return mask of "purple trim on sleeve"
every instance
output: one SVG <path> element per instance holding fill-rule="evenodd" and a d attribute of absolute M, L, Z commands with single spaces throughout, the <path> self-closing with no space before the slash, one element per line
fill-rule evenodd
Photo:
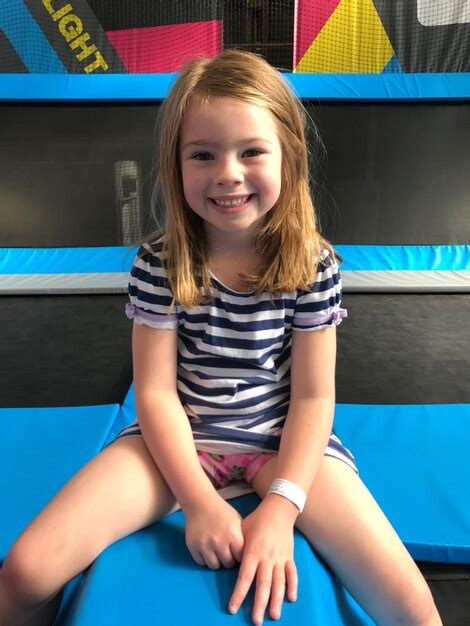
<path fill-rule="evenodd" d="M 127 303 L 125 309 L 125 313 L 128 318 L 132 319 L 136 316 L 148 321 L 155 322 L 174 322 L 177 318 L 176 314 L 167 315 L 163 315 L 149 312 L 141 309 L 130 303 Z"/>
<path fill-rule="evenodd" d="M 335 321 L 341 318 L 346 318 L 348 314 L 346 309 L 339 308 L 330 314 L 326 316 L 322 315 L 317 315 L 309 317 L 305 317 L 294 319 L 294 326 L 306 326 L 323 324 L 327 323 L 331 321 Z"/>

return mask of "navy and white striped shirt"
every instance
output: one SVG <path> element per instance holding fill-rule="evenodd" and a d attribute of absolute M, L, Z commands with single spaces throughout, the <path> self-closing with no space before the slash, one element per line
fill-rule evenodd
<path fill-rule="evenodd" d="M 126 307 L 126 315 L 136 323 L 159 329 L 178 329 L 177 390 L 190 422 L 197 450 L 227 454 L 258 451 L 276 451 L 279 446 L 281 428 L 288 412 L 290 392 L 290 372 L 292 331 L 313 331 L 340 324 L 348 312 L 340 307 L 342 291 L 338 264 L 326 248 L 323 253 L 310 291 L 300 290 L 273 295 L 236 292 L 224 285 L 211 273 L 213 296 L 210 303 L 189 309 L 177 304 L 172 315 L 167 314 L 172 298 L 171 288 L 162 263 L 161 239 L 151 248 L 147 243 L 142 246 L 132 266 L 129 287 L 130 302 Z M 353 466 L 353 457 L 333 434 L 328 445 Z M 132 434 L 132 427 L 126 433 Z"/>

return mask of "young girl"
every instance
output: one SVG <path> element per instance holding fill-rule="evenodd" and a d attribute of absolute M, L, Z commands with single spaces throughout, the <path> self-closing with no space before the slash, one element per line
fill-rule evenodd
<path fill-rule="evenodd" d="M 347 314 L 341 307 L 341 281 L 334 249 L 319 233 L 309 192 L 304 110 L 277 71 L 256 55 L 226 50 L 213 60 L 197 59 L 184 69 L 163 105 L 158 181 L 166 207 L 165 233 L 141 246 L 131 273 L 127 314 L 133 321 L 133 364 L 138 420 L 76 475 L 18 538 L 6 559 L 0 577 L 0 625 L 50 624 L 57 610 L 63 585 L 86 568 L 109 544 L 161 518 L 179 501 L 187 520 L 186 544 L 197 564 L 211 568 L 230 567 L 240 561 L 239 575 L 228 605 L 228 611 L 237 612 L 252 584 L 256 586 L 252 622 L 262 624 L 266 610 L 274 620 L 280 617 L 283 599 L 296 600 L 298 580 L 293 555 L 293 529 L 298 527 L 376 624 L 433 626 L 442 624 L 425 579 L 358 475 L 353 456 L 332 432 L 335 397 L 336 327 Z M 262 501 L 245 520 L 217 491 L 235 478 L 251 482 Z"/>

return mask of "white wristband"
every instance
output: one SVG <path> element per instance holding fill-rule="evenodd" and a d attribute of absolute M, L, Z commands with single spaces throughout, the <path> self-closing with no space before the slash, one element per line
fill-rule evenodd
<path fill-rule="evenodd" d="M 284 497 L 289 500 L 298 508 L 300 513 L 303 511 L 307 497 L 307 495 L 301 487 L 290 481 L 280 478 L 273 479 L 273 481 L 267 493 L 275 493 Z"/>

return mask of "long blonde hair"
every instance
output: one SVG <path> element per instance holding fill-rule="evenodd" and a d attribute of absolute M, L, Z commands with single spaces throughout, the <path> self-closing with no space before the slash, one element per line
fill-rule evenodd
<path fill-rule="evenodd" d="M 202 218 L 189 208 L 184 197 L 179 148 L 181 127 L 184 115 L 190 103 L 204 101 L 212 96 L 236 98 L 263 108 L 271 113 L 277 125 L 282 152 L 281 177 L 281 191 L 277 202 L 268 213 L 255 241 L 255 249 L 264 261 L 255 275 L 240 274 L 245 284 L 254 291 L 275 293 L 310 288 L 324 247 L 340 260 L 331 245 L 318 231 L 318 220 L 309 190 L 308 150 L 305 135 L 307 113 L 278 71 L 258 55 L 228 48 L 214 59 L 196 58 L 184 67 L 163 104 L 160 113 L 159 159 L 157 173 L 156 188 L 160 194 L 165 214 L 163 250 L 164 265 L 173 293 L 172 310 L 176 302 L 191 308 L 209 300 L 211 295 L 211 282 L 207 264 L 208 258 L 208 247 Z M 162 231 L 151 236 L 154 242 Z"/>

